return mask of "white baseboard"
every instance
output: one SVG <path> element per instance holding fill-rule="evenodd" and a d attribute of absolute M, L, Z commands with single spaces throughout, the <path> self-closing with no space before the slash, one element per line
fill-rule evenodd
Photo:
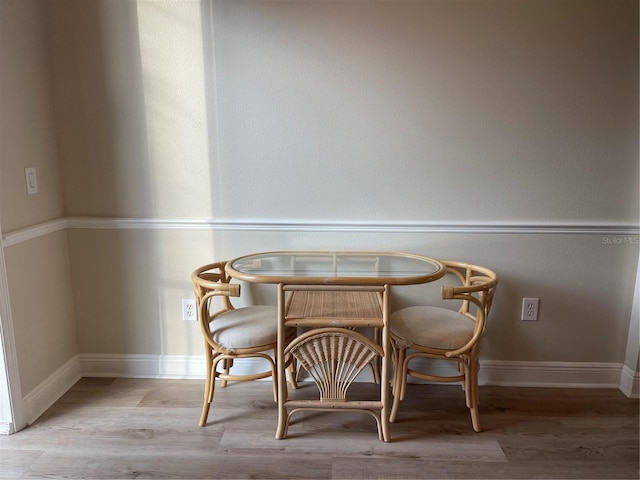
<path fill-rule="evenodd" d="M 541 387 L 608 388 L 622 388 L 620 383 L 623 365 L 617 363 L 563 362 L 517 362 L 485 360 L 481 362 L 479 384 L 487 385 Z M 177 378 L 192 379 L 203 379 L 205 375 L 204 355 L 129 355 L 81 354 L 79 358 L 82 376 L 91 377 Z M 267 364 L 257 359 L 238 359 L 234 365 L 237 373 L 252 373 L 265 370 Z M 450 373 L 454 371 L 451 362 L 438 364 L 434 363 L 435 373 Z M 371 373 L 366 369 L 361 376 L 362 382 L 371 380 Z"/>
<path fill-rule="evenodd" d="M 480 384 L 531 387 L 594 388 L 619 388 L 622 364 L 616 363 L 570 362 L 535 362 L 495 361 L 487 360 L 481 362 L 480 376 L 479 380 Z"/>
<path fill-rule="evenodd" d="M 627 397 L 636 399 L 640 397 L 640 372 L 635 372 L 630 368 L 628 366 L 624 365 L 621 372 L 620 381 L 620 389 Z"/>
<path fill-rule="evenodd" d="M 170 378 L 193 379 L 204 379 L 206 374 L 205 355 L 125 355 L 103 354 L 80 354 L 79 358 L 83 377 L 145 378 Z M 235 368 L 241 373 L 246 370 L 251 371 L 262 365 L 258 359 L 239 359 L 234 364 Z"/>
<path fill-rule="evenodd" d="M 27 420 L 27 424 L 31 424 L 50 407 L 82 377 L 81 373 L 80 358 L 77 356 L 67 362 L 57 370 L 48 378 L 37 387 L 26 395 L 23 400 L 24 415 Z"/>
<path fill-rule="evenodd" d="M 13 424 L 14 423 L 0 422 L 0 435 L 8 435 L 14 433 L 14 429 Z"/>

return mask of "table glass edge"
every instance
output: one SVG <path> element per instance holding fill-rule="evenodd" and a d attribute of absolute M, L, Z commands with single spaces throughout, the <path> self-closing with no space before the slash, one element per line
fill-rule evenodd
<path fill-rule="evenodd" d="M 404 252 L 349 250 L 345 251 L 337 250 L 283 250 L 279 251 L 272 251 L 258 252 L 237 257 L 230 260 L 226 263 L 225 272 L 234 279 L 251 283 L 302 285 L 359 285 L 363 286 L 372 285 L 408 285 L 426 283 L 442 278 L 446 272 L 444 265 L 436 259 L 422 255 Z M 433 273 L 408 277 L 351 277 L 301 276 L 283 275 L 277 276 L 250 274 L 232 269 L 233 263 L 240 260 L 263 256 L 278 255 L 302 255 L 309 254 L 314 255 L 335 254 L 361 256 L 372 255 L 394 256 L 406 258 L 414 258 L 431 263 L 439 268 Z"/>

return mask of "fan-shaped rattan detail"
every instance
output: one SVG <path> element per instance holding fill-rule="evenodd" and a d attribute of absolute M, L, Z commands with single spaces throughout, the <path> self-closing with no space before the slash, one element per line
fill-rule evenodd
<path fill-rule="evenodd" d="M 285 355 L 292 355 L 309 374 L 316 384 L 320 392 L 320 401 L 346 401 L 346 395 L 350 386 L 362 370 L 369 365 L 372 359 L 383 354 L 381 347 L 365 336 L 357 332 L 342 328 L 321 328 L 312 330 L 300 336 L 289 345 L 285 351 Z"/>

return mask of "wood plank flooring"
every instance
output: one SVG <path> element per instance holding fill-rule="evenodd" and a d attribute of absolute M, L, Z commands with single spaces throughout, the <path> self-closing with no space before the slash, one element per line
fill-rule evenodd
<path fill-rule="evenodd" d="M 447 385 L 410 385 L 397 422 L 391 425 L 392 443 L 378 441 L 374 418 L 360 413 L 306 412 L 293 417 L 288 439 L 275 440 L 276 412 L 269 382 L 232 383 L 225 389 L 217 388 L 207 427 L 198 427 L 204 381 L 172 380 L 83 378 L 30 427 L 12 436 L 0 436 L 0 478 L 82 478 L 99 479 L 148 478 L 382 479 L 477 478 L 639 479 L 638 400 L 630 400 L 617 390 L 603 390 L 481 387 L 480 417 L 484 432 L 474 433 L 460 387 Z M 364 383 L 354 385 L 355 395 L 367 396 L 375 386 Z M 296 394 L 302 397 L 315 395 L 313 385 L 304 383 Z"/>

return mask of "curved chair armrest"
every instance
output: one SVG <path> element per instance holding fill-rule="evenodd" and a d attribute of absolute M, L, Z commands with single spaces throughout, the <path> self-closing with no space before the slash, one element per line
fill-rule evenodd
<path fill-rule="evenodd" d="M 497 283 L 497 278 L 483 277 L 472 277 L 471 280 L 472 284 L 468 286 L 460 285 L 462 286 L 441 286 L 441 299 L 455 299 L 456 295 L 473 293 L 488 290 L 494 287 Z"/>
<path fill-rule="evenodd" d="M 201 287 L 211 291 L 216 295 L 221 295 L 233 297 L 239 297 L 241 288 L 240 284 L 222 283 L 211 282 L 205 281 L 201 279 L 198 283 Z"/>
<path fill-rule="evenodd" d="M 216 262 L 201 267 L 192 272 L 191 277 L 193 283 L 202 293 L 198 296 L 203 296 L 205 290 L 213 291 L 220 295 L 236 297 L 240 296 L 240 284 L 231 284 L 224 271 L 226 262 Z M 219 270 L 219 272 L 215 272 L 212 270 Z"/>
<path fill-rule="evenodd" d="M 480 339 L 484 332 L 487 318 L 492 302 L 492 293 L 498 282 L 498 278 L 494 272 L 484 267 L 447 261 L 443 263 L 449 267 L 449 271 L 457 276 L 464 284 L 455 286 L 449 285 L 441 287 L 441 297 L 445 300 L 460 300 L 464 302 L 460 312 L 474 318 L 475 323 L 473 336 L 466 344 L 459 348 L 445 353 L 445 357 L 453 357 L 461 355 L 470 350 Z M 470 316 L 468 308 L 470 302 L 478 308 L 475 316 Z M 473 293 L 480 293 L 475 297 Z"/>
<path fill-rule="evenodd" d="M 240 297 L 240 284 L 231 284 L 225 272 L 225 268 L 226 262 L 217 262 L 200 267 L 191 273 L 191 277 L 197 299 L 200 304 L 204 303 L 205 299 L 209 299 L 213 296 L 221 296 L 223 300 L 224 308 L 229 311 L 235 308 L 228 297 Z"/>
<path fill-rule="evenodd" d="M 486 321 L 486 316 L 485 307 L 482 302 L 468 293 L 464 293 L 462 294 L 455 294 L 449 299 L 456 299 L 470 302 L 475 304 L 478 308 L 475 320 L 474 321 L 474 333 L 470 340 L 464 345 L 455 350 L 447 351 L 445 354 L 446 357 L 456 357 L 470 350 L 481 338 L 484 332 Z"/>

